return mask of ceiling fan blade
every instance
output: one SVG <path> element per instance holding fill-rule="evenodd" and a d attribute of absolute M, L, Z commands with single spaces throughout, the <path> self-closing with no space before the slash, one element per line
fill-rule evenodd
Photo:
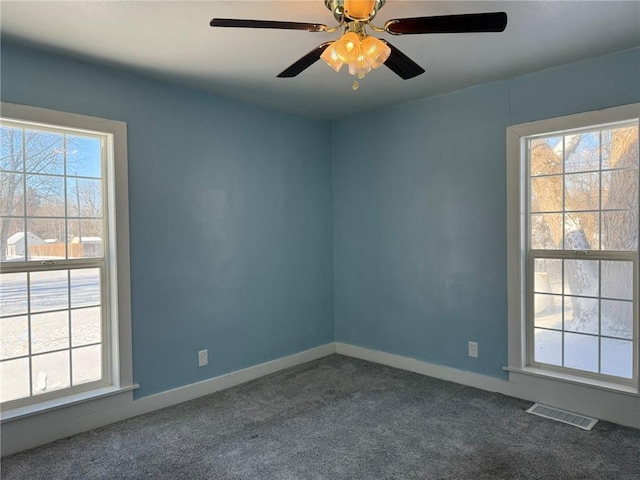
<path fill-rule="evenodd" d="M 385 30 L 389 33 L 396 35 L 417 34 L 452 33 L 497 32 L 501 32 L 505 30 L 507 23 L 507 14 L 504 12 L 452 15 L 421 17 L 399 19 L 389 20 L 385 25 Z"/>
<path fill-rule="evenodd" d="M 403 53 L 387 41 L 383 40 L 391 49 L 391 54 L 384 64 L 386 66 L 403 79 L 407 80 L 415 77 L 425 72 L 425 70 Z"/>
<path fill-rule="evenodd" d="M 276 76 L 279 78 L 290 78 L 296 76 L 319 60 L 321 55 L 332 42 L 325 42 L 314 49 L 298 60 L 282 72 Z"/>
<path fill-rule="evenodd" d="M 298 30 L 313 32 L 321 32 L 326 30 L 328 26 L 321 24 L 317 24 L 296 22 L 261 20 L 229 19 L 215 18 L 210 21 L 210 26 L 215 27 L 249 28 L 275 29 Z"/>

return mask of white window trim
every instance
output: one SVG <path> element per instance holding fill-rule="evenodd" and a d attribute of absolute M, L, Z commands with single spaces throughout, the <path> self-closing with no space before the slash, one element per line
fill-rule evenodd
<path fill-rule="evenodd" d="M 525 342 L 526 332 L 526 309 L 525 305 L 526 291 L 524 275 L 526 264 L 526 193 L 524 188 L 527 172 L 523 170 L 521 161 L 525 153 L 524 138 L 538 134 L 584 128 L 591 126 L 635 120 L 640 116 L 640 103 L 636 103 L 617 107 L 531 122 L 507 127 L 507 247 L 508 301 L 508 365 L 504 369 L 510 372 L 510 382 L 514 373 L 519 384 L 527 384 L 530 378 L 538 381 L 530 383 L 539 385 L 539 381 L 546 379 L 550 381 L 547 385 L 549 389 L 554 389 L 553 384 L 557 381 L 629 395 L 639 396 L 638 385 L 631 386 L 537 368 L 527 366 Z M 637 308 L 638 300 L 636 291 L 634 300 Z M 638 369 L 638 356 L 633 359 Z M 638 333 L 638 325 L 634 326 Z"/>
<path fill-rule="evenodd" d="M 107 156 L 113 158 L 114 162 L 108 162 L 108 177 L 113 179 L 109 184 L 107 216 L 110 225 L 109 234 L 110 252 L 105 252 L 110 281 L 109 289 L 111 297 L 107 299 L 110 312 L 111 330 L 111 385 L 20 407 L 1 411 L 2 423 L 111 395 L 129 391 L 139 387 L 133 383 L 132 358 L 131 309 L 128 185 L 127 136 L 127 124 L 123 122 L 23 105 L 4 102 L 0 102 L 0 114 L 4 119 L 27 123 L 53 125 L 74 129 L 102 132 L 113 137 L 113 142 L 107 142 Z"/>

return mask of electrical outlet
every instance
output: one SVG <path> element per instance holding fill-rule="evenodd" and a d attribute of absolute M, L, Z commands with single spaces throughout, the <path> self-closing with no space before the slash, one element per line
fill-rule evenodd
<path fill-rule="evenodd" d="M 198 361 L 199 367 L 202 367 L 208 364 L 208 350 L 204 349 L 206 350 L 199 351 L 198 354 Z"/>
<path fill-rule="evenodd" d="M 468 342 L 468 356 L 470 357 L 477 358 L 478 356 L 478 343 L 476 342 L 470 342 L 472 341 Z"/>

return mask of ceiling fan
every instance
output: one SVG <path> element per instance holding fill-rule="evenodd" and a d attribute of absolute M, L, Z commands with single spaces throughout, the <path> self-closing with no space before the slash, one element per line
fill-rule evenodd
<path fill-rule="evenodd" d="M 209 24 L 213 27 L 251 28 L 297 30 L 312 32 L 334 32 L 344 27 L 344 34 L 337 40 L 322 43 L 276 76 L 280 78 L 290 78 L 298 75 L 321 58 L 336 71 L 340 70 L 344 64 L 348 65 L 349 73 L 361 79 L 373 68 L 377 68 L 383 64 L 403 79 L 411 79 L 425 72 L 425 70 L 387 41 L 370 36 L 367 32 L 368 28 L 375 32 L 396 35 L 450 33 L 501 32 L 507 27 L 507 13 L 499 12 L 405 18 L 388 20 L 381 28 L 371 22 L 387 0 L 325 0 L 325 5 L 333 14 L 339 25 L 331 27 L 321 24 L 281 21 L 214 18 Z M 358 88 L 357 79 L 353 85 L 354 90 Z"/>

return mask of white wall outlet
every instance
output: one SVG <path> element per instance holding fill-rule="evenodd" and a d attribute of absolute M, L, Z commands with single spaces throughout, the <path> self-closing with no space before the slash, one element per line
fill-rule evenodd
<path fill-rule="evenodd" d="M 470 357 L 477 358 L 478 356 L 478 343 L 469 341 L 468 344 L 468 356 Z"/>
<path fill-rule="evenodd" d="M 199 367 L 202 367 L 208 364 L 208 350 L 204 349 L 206 350 L 199 351 L 198 354 L 198 361 Z"/>

